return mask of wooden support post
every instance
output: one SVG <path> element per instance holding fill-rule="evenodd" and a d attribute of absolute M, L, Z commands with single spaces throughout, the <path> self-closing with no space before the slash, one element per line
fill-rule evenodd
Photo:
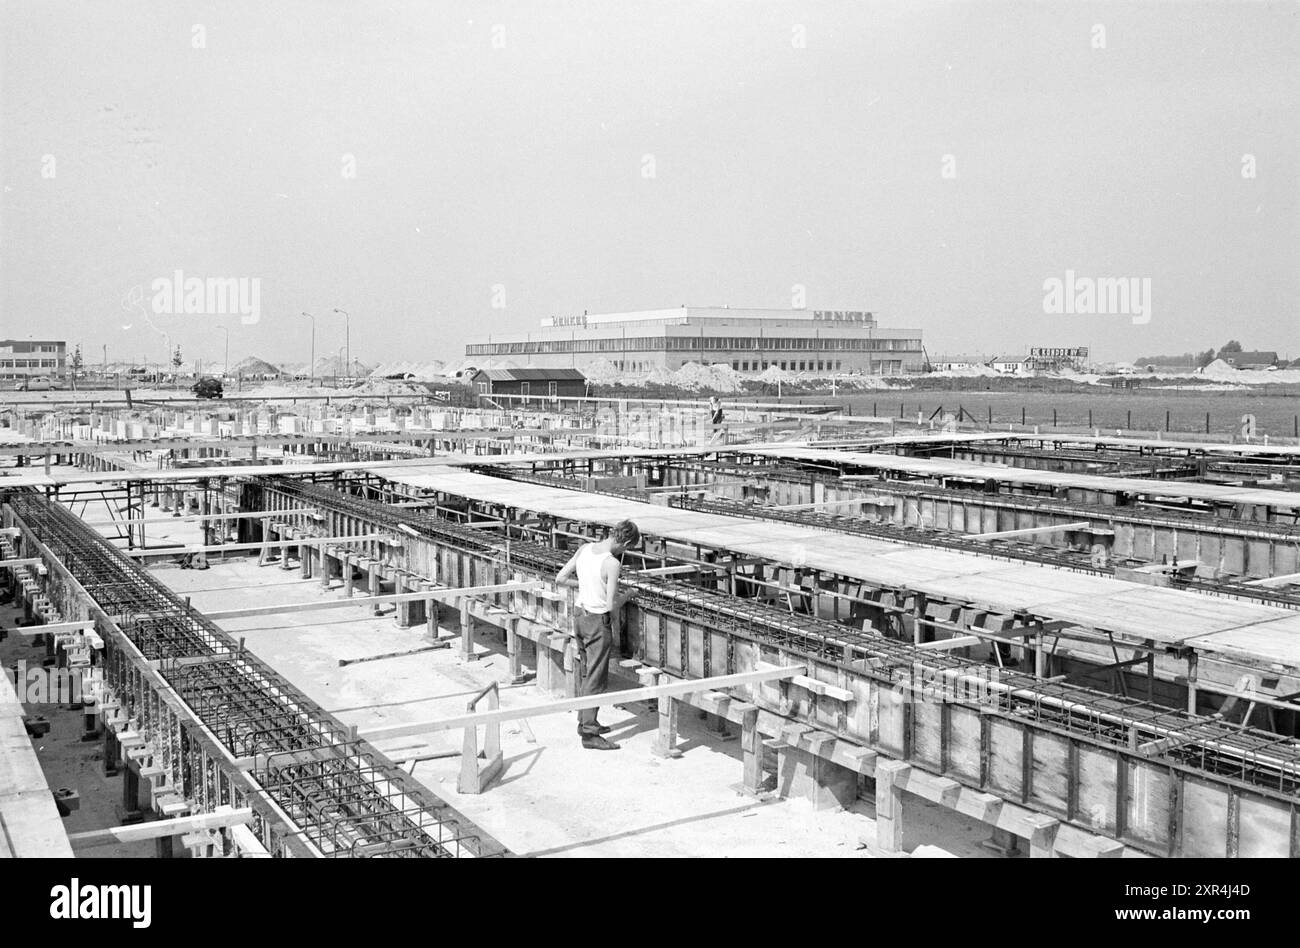
<path fill-rule="evenodd" d="M 672 696 L 663 695 L 658 698 L 658 735 L 655 743 L 652 748 L 652 752 L 657 756 L 668 758 L 680 758 L 683 752 L 677 747 L 678 703 Z"/>
<path fill-rule="evenodd" d="M 393 618 L 396 625 L 401 628 L 407 628 L 412 624 L 410 620 L 410 602 L 396 602 Z M 400 595 L 407 591 L 407 586 L 404 578 L 399 572 L 394 579 L 394 595 Z"/>
<path fill-rule="evenodd" d="M 367 579 L 369 592 L 372 597 L 379 597 L 381 588 L 380 566 L 378 562 L 371 560 Z M 379 604 L 372 604 L 371 610 L 372 614 L 376 616 L 380 614 L 381 609 Z"/>
<path fill-rule="evenodd" d="M 523 668 L 522 657 L 521 639 L 516 630 L 518 618 L 511 616 L 505 620 L 506 644 L 508 663 L 509 683 L 516 684 L 523 682 L 526 678 Z"/>
<path fill-rule="evenodd" d="M 1060 828 L 1060 821 L 1044 814 L 1032 814 L 1026 818 L 1034 827 L 1029 839 L 1031 858 L 1055 858 L 1055 842 L 1057 833 Z"/>
<path fill-rule="evenodd" d="M 575 637 L 566 640 L 563 651 L 564 693 L 565 697 L 572 698 L 577 697 L 580 683 L 584 673 L 585 658 Z"/>
<path fill-rule="evenodd" d="M 472 630 L 472 619 L 469 609 L 469 602 L 467 598 L 461 603 L 460 610 L 461 634 L 461 658 L 466 661 L 473 661 L 476 657 L 474 649 Z"/>
<path fill-rule="evenodd" d="M 876 789 L 876 843 L 878 848 L 887 853 L 894 853 L 903 851 L 903 792 L 902 785 L 911 770 L 911 766 L 905 762 L 893 760 L 877 760 L 875 769 Z"/>
<path fill-rule="evenodd" d="M 1008 831 L 995 826 L 991 830 L 991 836 L 981 844 L 986 848 L 999 853 L 1008 858 L 1014 855 L 1018 850 L 1018 838 Z"/>
<path fill-rule="evenodd" d="M 354 593 L 354 566 L 352 560 L 352 554 L 344 551 L 341 555 L 341 569 L 343 584 L 343 590 L 346 598 L 352 598 Z"/>
<path fill-rule="evenodd" d="M 744 792 L 755 795 L 761 792 L 763 780 L 762 765 L 762 750 L 761 735 L 758 729 L 759 708 L 751 707 L 744 711 L 741 720 L 741 743 L 743 774 L 741 787 Z"/>

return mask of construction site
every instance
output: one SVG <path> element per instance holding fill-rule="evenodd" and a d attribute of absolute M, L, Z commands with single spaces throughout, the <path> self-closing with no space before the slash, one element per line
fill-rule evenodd
<path fill-rule="evenodd" d="M 503 397 L 468 408 L 403 397 L 340 405 L 323 398 L 260 402 L 0 406 L 0 661 L 0 849 L 16 857 L 264 858 L 268 857 L 741 856 L 1042 858 L 1294 857 L 1300 848 L 1300 444 L 1018 428 L 853 415 L 837 404 L 724 403 L 721 421 L 704 402 Z M 591 670 L 575 633 L 575 589 L 557 579 L 576 552 L 630 519 L 640 539 L 622 552 L 608 690 L 583 687 Z M 597 709 L 614 753 L 594 753 L 574 735 L 575 713 Z"/>

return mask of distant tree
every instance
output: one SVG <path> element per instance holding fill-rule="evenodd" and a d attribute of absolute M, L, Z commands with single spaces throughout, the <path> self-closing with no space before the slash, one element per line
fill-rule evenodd
<path fill-rule="evenodd" d="M 1197 356 L 1196 362 L 1197 368 L 1203 368 L 1215 360 L 1215 350 L 1211 347 Z"/>
<path fill-rule="evenodd" d="M 76 391 L 78 378 L 83 365 L 82 349 L 81 344 L 77 344 L 70 360 L 72 388 Z"/>
<path fill-rule="evenodd" d="M 1237 353 L 1244 351 L 1241 343 L 1235 340 L 1231 340 L 1219 350 L 1219 355 Z"/>

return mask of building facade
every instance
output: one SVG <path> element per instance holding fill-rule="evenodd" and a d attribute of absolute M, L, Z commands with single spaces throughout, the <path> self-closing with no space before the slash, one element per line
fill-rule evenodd
<path fill-rule="evenodd" d="M 939 355 L 930 360 L 930 367 L 932 371 L 946 371 L 969 370 L 986 367 L 993 357 L 986 356 L 952 355 Z"/>
<path fill-rule="evenodd" d="M 64 378 L 67 372 L 66 353 L 66 341 L 29 340 L 0 340 L 0 378 L 12 379 L 39 376 L 48 376 L 52 378 Z"/>
<path fill-rule="evenodd" d="M 522 367 L 579 367 L 602 358 L 626 372 L 645 372 L 658 368 L 675 371 L 687 363 L 728 364 L 737 372 L 757 374 L 773 366 L 792 372 L 894 374 L 921 371 L 924 363 L 920 330 L 881 329 L 870 312 L 858 311 L 742 309 L 686 306 L 675 309 L 544 318 L 540 332 L 492 335 L 471 341 L 466 347 L 466 357 L 485 366 L 511 365 Z"/>
<path fill-rule="evenodd" d="M 1004 375 L 1030 375 L 1033 371 L 1033 363 L 1029 356 L 1006 356 L 995 358 L 989 365 L 998 373 Z"/>

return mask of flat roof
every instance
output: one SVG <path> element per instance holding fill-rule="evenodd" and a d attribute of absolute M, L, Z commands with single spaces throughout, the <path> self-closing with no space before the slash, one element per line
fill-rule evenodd
<path fill-rule="evenodd" d="M 1291 610 L 1189 591 L 1148 586 L 1031 563 L 1013 563 L 969 553 L 920 547 L 887 540 L 826 532 L 793 524 L 739 518 L 680 509 L 623 498 L 493 477 L 438 464 L 385 473 L 388 479 L 421 489 L 433 490 L 585 522 L 614 524 L 623 519 L 635 520 L 644 533 L 711 548 L 721 548 L 790 565 L 800 565 L 877 584 L 961 601 L 999 613 L 1027 612 L 1047 620 L 1063 620 L 1137 643 L 1151 642 L 1168 647 L 1191 644 L 1203 652 L 1220 654 L 1233 661 L 1277 664 L 1300 671 L 1300 616 Z"/>
<path fill-rule="evenodd" d="M 912 474 L 929 477 L 1001 482 L 1064 489 L 1074 488 L 1105 493 L 1122 493 L 1194 499 L 1227 504 L 1243 504 L 1300 509 L 1300 492 L 1129 477 L 1116 477 L 1079 473 L 1038 470 L 1000 464 L 960 461 L 938 458 L 920 458 L 870 452 L 803 447 L 756 448 L 751 450 L 736 446 L 743 453 L 824 464 L 833 464 Z"/>

